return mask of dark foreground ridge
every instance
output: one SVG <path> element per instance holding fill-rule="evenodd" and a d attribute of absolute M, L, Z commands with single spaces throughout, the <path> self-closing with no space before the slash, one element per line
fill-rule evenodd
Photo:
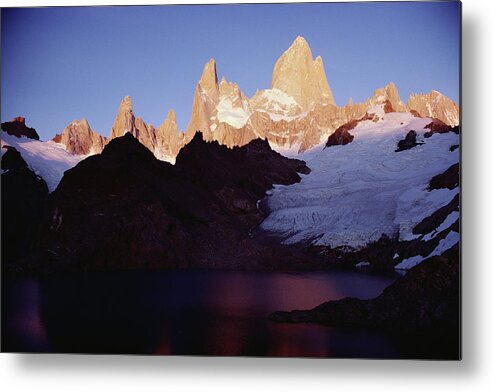
<path fill-rule="evenodd" d="M 256 204 L 274 184 L 292 184 L 300 181 L 299 173 L 309 173 L 304 161 L 286 158 L 272 150 L 267 141 L 255 140 L 240 148 L 229 149 L 214 142 L 208 143 L 203 140 L 201 133 L 197 133 L 193 140 L 180 151 L 175 165 L 157 160 L 150 151 L 136 140 L 130 133 L 111 141 L 100 155 L 91 156 L 66 172 L 56 190 L 50 195 L 47 217 L 35 256 L 23 264 L 26 271 L 37 273 L 47 273 L 60 271 L 103 270 L 145 268 L 210 268 L 255 269 L 299 268 L 299 263 L 311 267 L 306 258 L 298 257 L 288 246 L 259 244 L 249 233 L 266 217 Z"/>

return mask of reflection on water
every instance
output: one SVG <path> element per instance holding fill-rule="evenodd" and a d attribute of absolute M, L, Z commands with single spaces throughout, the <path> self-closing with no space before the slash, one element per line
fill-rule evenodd
<path fill-rule="evenodd" d="M 325 301 L 349 296 L 363 298 L 375 297 L 396 278 L 389 276 L 381 276 L 348 271 L 314 272 L 307 273 L 206 271 L 133 271 L 44 278 L 19 278 L 2 284 L 2 333 L 3 351 L 91 352 L 96 353 L 138 353 L 168 355 L 230 355 L 336 357 L 400 357 L 390 338 L 377 332 L 360 329 L 327 327 L 313 324 L 280 324 L 269 321 L 266 317 L 271 311 L 311 308 Z"/>

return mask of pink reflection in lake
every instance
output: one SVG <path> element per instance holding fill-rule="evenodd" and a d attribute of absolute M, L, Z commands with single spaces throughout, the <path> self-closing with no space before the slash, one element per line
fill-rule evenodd
<path fill-rule="evenodd" d="M 334 328 L 312 324 L 281 324 L 270 321 L 267 317 L 273 311 L 311 308 L 323 302 L 348 296 L 363 298 L 375 297 L 394 280 L 394 276 L 381 276 L 352 271 L 308 272 L 297 273 L 273 272 L 189 271 L 135 271 L 50 277 L 43 279 L 15 279 L 6 286 L 3 317 L 7 321 L 3 336 L 8 343 L 6 351 L 33 351 L 148 354 L 169 355 L 221 355 L 326 357 L 331 356 L 354 357 L 387 357 L 397 356 L 391 341 L 386 337 L 371 331 Z"/>

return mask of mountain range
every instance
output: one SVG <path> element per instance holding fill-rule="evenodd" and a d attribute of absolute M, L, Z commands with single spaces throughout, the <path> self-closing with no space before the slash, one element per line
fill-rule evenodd
<path fill-rule="evenodd" d="M 44 213 L 34 212 L 29 216 L 38 216 L 42 234 L 32 234 L 31 248 L 58 254 L 57 259 L 70 260 L 77 264 L 83 260 L 97 260 L 96 269 L 122 266 L 110 260 L 117 244 L 133 244 L 131 250 L 123 247 L 118 258 L 127 267 L 137 268 L 142 259 L 153 260 L 156 266 L 168 265 L 240 268 L 254 268 L 251 260 L 269 259 L 272 267 L 293 265 L 307 255 L 292 250 L 297 247 L 310 249 L 326 263 L 371 264 L 374 268 L 409 270 L 431 255 L 440 254 L 458 242 L 458 231 L 451 228 L 458 220 L 459 107 L 437 91 L 426 94 L 412 94 L 407 103 L 403 103 L 394 84 L 390 83 L 364 102 L 337 107 L 320 56 L 314 59 L 306 41 L 299 36 L 275 64 L 270 89 L 257 91 L 249 100 L 236 84 L 217 78 L 216 63 L 212 58 L 206 65 L 195 91 L 191 121 L 184 132 L 179 132 L 174 111 L 170 110 L 162 124 L 156 128 L 135 115 L 130 97 L 123 97 L 108 139 L 92 130 L 87 119 L 75 120 L 51 140 L 43 142 L 22 116 L 2 124 L 2 176 L 20 186 L 12 188 L 11 204 L 32 205 L 23 189 L 44 189 L 36 179 L 42 179 L 47 190 L 40 192 Z M 193 251 L 186 237 L 195 232 L 204 242 Z M 275 243 L 292 255 L 281 263 L 275 261 L 284 250 L 271 252 Z M 447 186 L 429 188 L 435 176 Z M 24 228 L 29 231 L 32 219 L 26 217 Z M 288 164 L 286 156 L 303 157 Z M 249 260 L 236 264 L 243 254 Z M 181 252 L 188 257 L 180 262 Z M 429 229 L 429 220 L 437 223 Z M 8 222 L 21 220 L 12 216 Z M 17 238 L 27 237 L 19 232 Z"/>
<path fill-rule="evenodd" d="M 459 310 L 460 292 L 460 144 L 459 106 L 436 90 L 426 94 L 412 94 L 405 104 L 392 81 L 363 102 L 338 106 L 328 82 L 321 57 L 314 58 L 307 41 L 299 36 L 274 65 L 271 87 L 247 97 L 237 84 L 218 78 L 214 59 L 207 62 L 195 90 L 191 120 L 184 131 L 180 132 L 172 109 L 158 128 L 135 116 L 129 96 L 122 99 L 108 139 L 94 131 L 86 118 L 73 121 L 50 141 L 42 141 L 22 116 L 2 124 L 2 275 L 77 273 L 91 271 L 178 268 L 250 270 L 322 270 L 337 267 L 391 271 L 404 275 L 377 297 L 369 300 L 349 298 L 326 302 L 311 309 L 274 312 L 269 317 L 277 322 L 314 322 L 332 325 L 353 325 L 388 330 L 397 334 L 419 334 L 409 341 L 427 344 L 441 339 L 456 358 L 460 323 Z"/>
<path fill-rule="evenodd" d="M 259 90 L 249 99 L 235 82 L 228 82 L 223 76 L 218 82 L 215 59 L 211 59 L 205 66 L 195 89 L 191 119 L 183 133 L 178 128 L 174 111 L 170 110 L 162 124 L 156 128 L 134 114 L 131 98 L 127 95 L 121 102 L 108 139 L 92 130 L 87 119 L 75 120 L 52 140 L 60 144 L 71 154 L 84 155 L 100 153 L 109 141 L 130 132 L 159 159 L 174 163 L 179 151 L 192 140 L 196 132 L 200 131 L 206 141 L 216 141 L 228 147 L 242 146 L 257 138 L 266 139 L 273 149 L 280 152 L 295 154 L 304 152 L 326 141 L 328 136 L 343 124 L 362 118 L 368 110 L 379 104 L 385 104 L 385 112 L 409 112 L 417 117 L 431 117 L 451 126 L 459 125 L 459 106 L 449 98 L 434 90 L 427 94 L 411 94 L 406 104 L 402 101 L 395 85 L 391 82 L 384 87 L 376 89 L 371 97 L 360 103 L 353 103 L 352 98 L 345 106 L 337 106 L 326 76 L 321 56 L 314 59 L 307 41 L 302 37 L 297 37 L 292 44 L 280 57 L 274 65 L 270 89 Z"/>

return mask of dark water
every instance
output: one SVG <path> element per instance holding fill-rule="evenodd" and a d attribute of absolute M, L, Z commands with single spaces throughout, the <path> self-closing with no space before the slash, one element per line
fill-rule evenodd
<path fill-rule="evenodd" d="M 280 324 L 268 320 L 266 316 L 273 311 L 311 308 L 327 300 L 346 297 L 373 298 L 396 279 L 392 276 L 382 276 L 359 272 L 342 271 L 299 273 L 267 272 L 192 271 L 188 270 L 104 273 L 46 278 L 22 278 L 10 280 L 2 285 L 2 347 L 5 351 L 104 353 L 121 353 L 195 355 L 299 356 L 318 357 L 400 357 L 401 353 L 391 338 L 379 332 L 345 327 L 336 328 L 311 324 Z"/>

